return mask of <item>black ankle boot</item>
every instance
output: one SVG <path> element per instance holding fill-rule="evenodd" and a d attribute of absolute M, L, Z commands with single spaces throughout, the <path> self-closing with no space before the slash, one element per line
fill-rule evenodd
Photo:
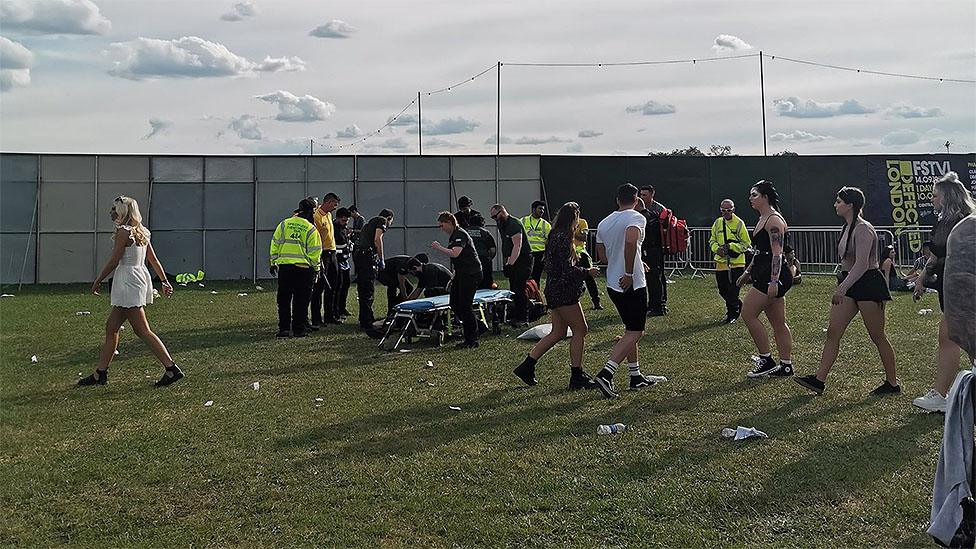
<path fill-rule="evenodd" d="M 535 377 L 535 365 L 537 361 L 530 356 L 527 356 L 525 360 L 513 370 L 513 373 L 525 383 L 530 386 L 537 384 L 537 381 Z"/>
<path fill-rule="evenodd" d="M 82 386 L 107 385 L 107 370 L 96 370 L 94 373 L 87 377 L 81 379 L 77 382 L 77 386 Z"/>
<path fill-rule="evenodd" d="M 172 367 L 166 367 L 166 371 L 160 379 L 155 384 L 156 387 L 162 387 L 170 385 L 181 379 L 185 376 L 181 369 L 174 363 Z"/>

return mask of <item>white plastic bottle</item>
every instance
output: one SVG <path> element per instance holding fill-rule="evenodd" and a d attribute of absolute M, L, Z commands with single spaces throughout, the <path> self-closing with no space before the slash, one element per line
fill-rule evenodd
<path fill-rule="evenodd" d="M 621 423 L 616 423 L 611 425 L 599 425 L 597 429 L 597 434 L 602 435 L 618 434 L 626 432 L 627 426 Z"/>

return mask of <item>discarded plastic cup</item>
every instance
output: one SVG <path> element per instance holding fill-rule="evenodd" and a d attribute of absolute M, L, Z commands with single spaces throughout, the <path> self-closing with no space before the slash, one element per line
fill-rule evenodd
<path fill-rule="evenodd" d="M 36 363 L 38 362 L 38 358 L 36 355 L 32 355 L 31 360 L 32 363 Z"/>
<path fill-rule="evenodd" d="M 254 391 L 256 391 L 260 390 L 260 384 L 259 382 L 255 382 L 251 385 Z"/>
<path fill-rule="evenodd" d="M 76 316 L 90 316 L 92 312 L 88 311 L 78 311 L 77 313 L 76 311 Z"/>
<path fill-rule="evenodd" d="M 618 434 L 623 433 L 627 430 L 627 425 L 620 423 L 616 423 L 611 425 L 599 425 L 597 428 L 597 434 L 602 435 Z"/>
<path fill-rule="evenodd" d="M 920 309 L 918 312 L 919 315 L 931 315 L 933 312 L 933 310 L 928 308 L 923 308 L 925 309 Z"/>
<path fill-rule="evenodd" d="M 214 403 L 214 401 L 213 400 L 209 400 L 205 402 L 204 406 L 207 407 L 212 407 Z"/>
<path fill-rule="evenodd" d="M 730 438 L 734 437 L 736 433 L 736 429 L 728 428 L 723 428 L 721 432 L 721 436 L 724 438 Z"/>

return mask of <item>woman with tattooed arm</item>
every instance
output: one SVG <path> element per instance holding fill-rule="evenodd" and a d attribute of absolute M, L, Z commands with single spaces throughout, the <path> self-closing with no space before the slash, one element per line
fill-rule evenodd
<path fill-rule="evenodd" d="M 786 321 L 784 297 L 792 285 L 792 274 L 786 263 L 784 251 L 785 240 L 788 227 L 784 217 L 777 211 L 778 193 L 769 181 L 761 180 L 752 187 L 749 197 L 750 205 L 761 215 L 751 239 L 756 252 L 752 261 L 737 283 L 740 287 L 750 282 L 752 286 L 744 300 L 741 315 L 758 350 L 758 356 L 754 356 L 755 367 L 746 374 L 750 379 L 770 376 L 785 377 L 793 375 L 793 367 L 791 359 L 792 335 Z M 772 359 L 767 331 L 758 316 L 764 312 L 772 327 L 780 359 L 778 363 Z"/>

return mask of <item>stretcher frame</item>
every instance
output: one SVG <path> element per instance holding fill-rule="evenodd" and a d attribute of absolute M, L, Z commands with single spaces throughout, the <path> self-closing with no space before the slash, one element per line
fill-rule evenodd
<path fill-rule="evenodd" d="M 379 342 L 377 347 L 390 352 L 396 350 L 405 338 L 409 339 L 416 338 L 433 342 L 439 348 L 447 338 L 453 335 L 452 312 L 449 305 L 449 295 L 430 298 L 422 298 L 404 302 L 397 305 L 392 316 L 389 320 L 383 336 Z M 512 302 L 513 292 L 506 290 L 493 290 L 483 289 L 476 292 L 472 305 L 476 317 L 495 334 L 501 333 L 501 324 L 507 320 L 507 305 Z M 425 303 L 431 303 L 430 307 L 423 310 L 417 307 Z"/>

